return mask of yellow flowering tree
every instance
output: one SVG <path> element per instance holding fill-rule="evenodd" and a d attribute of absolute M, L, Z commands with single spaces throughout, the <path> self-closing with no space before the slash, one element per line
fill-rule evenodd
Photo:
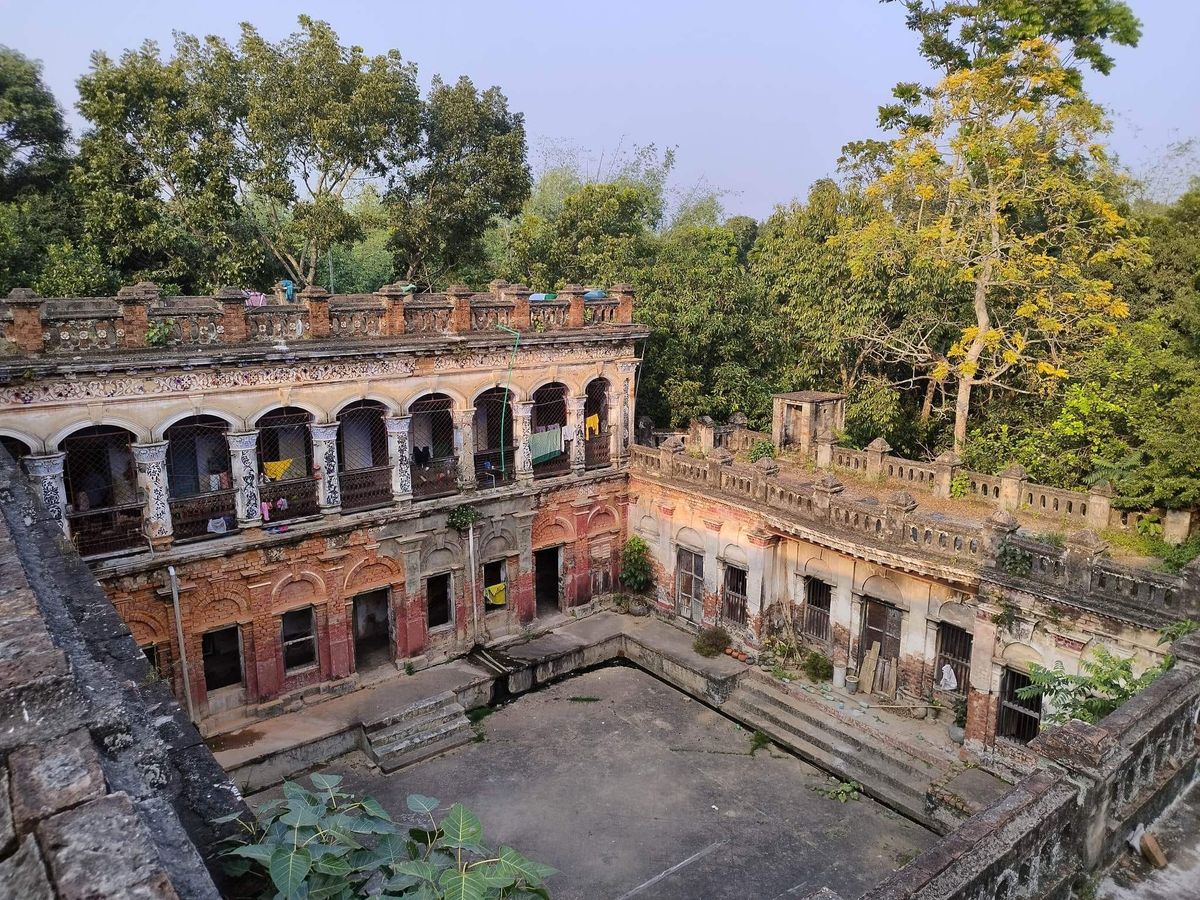
<path fill-rule="evenodd" d="M 1146 254 L 1117 205 L 1122 182 L 1099 139 L 1109 128 L 1101 108 L 1086 98 L 1050 43 L 1034 39 L 975 67 L 953 72 L 926 93 L 910 98 L 922 114 L 880 155 L 858 159 L 860 182 L 877 215 L 844 237 L 853 268 L 860 270 L 882 263 L 896 279 L 948 285 L 939 302 L 919 306 L 901 319 L 874 322 L 862 336 L 881 360 L 905 365 L 938 383 L 953 399 L 954 445 L 960 450 L 965 440 L 973 390 L 980 386 L 1013 391 L 1033 391 L 1067 377 L 1066 359 L 1091 338 L 1112 332 L 1115 322 L 1128 314 L 1127 301 L 1102 274 L 1116 266 L 1143 263 Z"/>

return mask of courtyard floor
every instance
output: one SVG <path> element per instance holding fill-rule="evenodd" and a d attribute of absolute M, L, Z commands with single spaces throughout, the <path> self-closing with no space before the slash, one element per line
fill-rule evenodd
<path fill-rule="evenodd" d="M 507 703 L 478 723 L 481 740 L 386 777 L 356 753 L 335 760 L 321 770 L 345 775 L 347 790 L 374 797 L 398 819 L 406 818 L 405 795 L 416 792 L 442 799 L 444 809 L 457 800 L 481 816 L 490 845 L 507 844 L 561 871 L 548 882 L 555 900 L 622 900 L 635 897 L 686 900 L 784 900 L 827 887 L 853 899 L 935 841 L 933 833 L 866 798 L 842 804 L 820 792 L 831 784 L 823 772 L 770 745 L 751 756 L 751 733 L 639 669 L 614 666 L 575 676 Z"/>

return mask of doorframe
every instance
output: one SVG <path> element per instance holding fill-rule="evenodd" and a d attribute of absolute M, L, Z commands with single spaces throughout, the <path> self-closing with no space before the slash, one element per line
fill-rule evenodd
<path fill-rule="evenodd" d="M 564 612 L 565 590 L 564 578 L 565 572 L 565 544 L 554 544 L 543 547 L 533 549 L 534 575 L 534 599 L 535 617 L 539 606 L 538 589 L 539 577 L 538 554 L 553 550 L 556 554 L 556 608 L 559 613 Z"/>
<path fill-rule="evenodd" d="M 394 662 L 397 658 L 397 653 L 393 604 L 393 590 L 391 584 L 380 587 L 358 592 L 349 598 L 351 633 L 351 644 L 354 661 L 354 672 L 359 670 L 358 648 L 357 619 L 355 607 L 359 598 L 382 591 L 385 595 L 385 620 L 389 660 Z"/>

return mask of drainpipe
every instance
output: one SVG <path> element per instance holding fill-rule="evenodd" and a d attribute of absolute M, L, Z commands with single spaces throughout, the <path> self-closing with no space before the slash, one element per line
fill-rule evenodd
<path fill-rule="evenodd" d="M 180 659 L 185 693 L 186 703 L 190 721 L 195 723 L 196 719 L 190 685 L 190 679 L 179 600 L 178 583 L 175 566 L 168 566 L 168 573 L 170 582 L 177 640 L 179 645 Z"/>
<path fill-rule="evenodd" d="M 472 621 L 472 627 L 473 645 L 478 643 L 478 605 L 479 595 L 477 589 L 477 581 L 474 536 L 474 526 L 472 522 L 468 531 L 470 565 L 471 569 Z M 501 434 L 501 443 L 503 443 L 503 434 Z"/>

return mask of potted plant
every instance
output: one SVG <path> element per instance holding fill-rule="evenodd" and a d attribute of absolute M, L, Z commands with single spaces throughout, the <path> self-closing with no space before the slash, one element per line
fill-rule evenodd
<path fill-rule="evenodd" d="M 964 699 L 955 700 L 954 707 L 954 721 L 947 726 L 948 737 L 956 744 L 962 744 L 965 738 L 965 727 L 967 715 L 967 705 Z"/>

